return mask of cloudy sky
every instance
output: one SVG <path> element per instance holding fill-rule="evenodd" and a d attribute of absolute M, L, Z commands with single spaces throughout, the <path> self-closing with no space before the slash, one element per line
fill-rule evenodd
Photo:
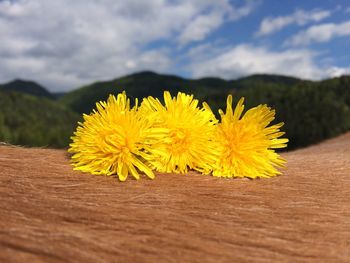
<path fill-rule="evenodd" d="M 66 91 L 97 80 L 107 80 L 142 70 L 152 70 L 162 73 L 177 74 L 184 77 L 199 78 L 205 76 L 217 76 L 228 80 L 255 73 L 272 73 L 288 75 L 309 79 L 320 79 L 350 73 L 350 2 L 346 0 L 310 0 L 306 1 L 284 0 L 168 0 L 11 0 L 0 0 L 0 84 L 18 78 L 35 80 L 53 91 Z"/>

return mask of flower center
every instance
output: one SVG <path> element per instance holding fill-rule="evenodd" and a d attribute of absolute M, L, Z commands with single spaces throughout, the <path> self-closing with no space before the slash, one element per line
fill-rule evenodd
<path fill-rule="evenodd" d="M 189 141 L 188 131 L 186 129 L 180 128 L 176 128 L 170 132 L 170 135 L 172 139 L 172 142 L 170 146 L 170 150 L 174 155 L 174 153 L 177 154 L 183 153 L 184 151 L 188 149 Z"/>

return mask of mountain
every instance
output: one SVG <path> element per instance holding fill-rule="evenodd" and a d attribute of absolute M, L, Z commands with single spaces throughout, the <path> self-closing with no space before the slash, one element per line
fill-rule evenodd
<path fill-rule="evenodd" d="M 78 120 L 80 120 L 80 116 L 56 102 L 44 97 L 38 97 L 13 91 L 5 91 L 0 89 L 0 140 L 8 143 L 29 146 L 46 146 L 63 148 L 68 145 L 69 139 L 75 128 Z"/>
<path fill-rule="evenodd" d="M 231 93 L 239 89 L 256 86 L 265 86 L 269 84 L 277 86 L 284 86 L 294 84 L 301 80 L 294 78 L 275 75 L 255 75 L 241 79 L 228 81 L 223 79 L 217 78 L 186 79 L 172 75 L 163 75 L 148 71 L 144 71 L 119 78 L 110 81 L 98 82 L 82 87 L 67 93 L 58 100 L 78 113 L 88 113 L 94 108 L 97 101 L 104 100 L 111 94 L 116 94 L 124 90 L 127 92 L 128 96 L 141 99 L 148 96 L 162 97 L 163 90 L 169 90 L 173 95 L 179 91 L 190 93 L 195 95 L 198 99 L 202 100 L 205 98 L 219 94 L 224 94 Z"/>
<path fill-rule="evenodd" d="M 39 97 L 44 97 L 48 98 L 53 99 L 54 97 L 48 90 L 35 82 L 25 80 L 17 79 L 12 81 L 5 84 L 0 85 L 0 90 L 11 91 L 28 94 Z"/>
<path fill-rule="evenodd" d="M 96 101 L 105 100 L 109 94 L 116 94 L 124 90 L 125 90 L 130 98 L 141 98 L 149 96 L 161 97 L 164 90 L 168 90 L 173 93 L 180 91 L 194 93 L 200 96 L 202 92 L 206 94 L 210 92 L 210 87 L 204 83 L 198 84 L 194 81 L 187 80 L 180 77 L 169 75 L 163 75 L 148 71 L 130 75 L 109 81 L 98 82 L 82 87 L 66 94 L 58 100 L 78 113 L 89 113 L 93 107 L 94 109 Z"/>

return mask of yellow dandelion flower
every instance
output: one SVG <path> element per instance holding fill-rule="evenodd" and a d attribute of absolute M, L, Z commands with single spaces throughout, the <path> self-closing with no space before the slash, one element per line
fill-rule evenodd
<path fill-rule="evenodd" d="M 124 92 L 116 96 L 110 95 L 107 102 L 102 102 L 96 103 L 96 109 L 89 115 L 84 114 L 84 123 L 79 122 L 77 130 L 72 137 L 73 143 L 70 144 L 69 152 L 73 153 L 72 160 L 76 170 L 98 175 L 117 175 L 121 181 L 125 181 L 129 174 L 139 180 L 139 171 L 143 172 L 150 178 L 154 178 L 154 173 L 145 162 L 148 157 L 150 149 L 155 146 L 156 142 L 163 136 L 164 130 L 151 127 L 151 123 L 138 112 L 137 99 L 134 107 L 130 109 L 130 101 Z"/>
<path fill-rule="evenodd" d="M 204 102 L 202 108 L 198 107 L 198 100 L 194 99 L 193 95 L 189 95 L 179 92 L 176 97 L 171 97 L 170 93 L 166 91 L 164 95 L 165 106 L 157 99 L 150 97 L 143 100 L 140 109 L 142 113 L 154 122 L 154 127 L 163 128 L 168 130 L 167 136 L 163 138 L 161 145 L 156 148 L 151 150 L 151 159 L 148 159 L 152 168 L 160 172 L 166 172 L 185 173 L 190 169 L 194 169 L 203 173 L 210 173 L 216 150 L 215 146 L 212 140 L 215 135 L 217 120 L 208 105 Z"/>
<path fill-rule="evenodd" d="M 275 117 L 275 111 L 265 105 L 260 105 L 249 110 L 242 116 L 244 108 L 244 98 L 241 98 L 233 112 L 232 107 L 232 97 L 230 94 L 227 99 L 227 108 L 224 114 L 220 109 L 221 122 L 218 126 L 217 137 L 218 146 L 220 154 L 213 169 L 213 175 L 220 177 L 247 177 L 251 178 L 264 177 L 270 177 L 281 173 L 276 169 L 283 166 L 285 161 L 273 149 L 286 147 L 288 139 L 284 138 L 280 138 L 285 132 L 279 132 L 284 123 L 277 124 L 267 127 Z"/>

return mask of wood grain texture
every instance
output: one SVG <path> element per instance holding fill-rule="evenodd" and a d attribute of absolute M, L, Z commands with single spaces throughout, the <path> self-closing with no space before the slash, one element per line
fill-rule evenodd
<path fill-rule="evenodd" d="M 288 161 L 288 166 L 283 175 L 275 178 L 255 180 L 241 179 L 222 179 L 191 173 L 185 175 L 159 174 L 154 181 L 144 178 L 138 181 L 132 180 L 122 183 L 112 177 L 94 176 L 72 171 L 67 154 L 63 150 L 31 149 L 1 145 L 0 153 L 0 262 L 273 262 L 350 262 L 350 133 L 313 147 L 284 154 Z"/>

